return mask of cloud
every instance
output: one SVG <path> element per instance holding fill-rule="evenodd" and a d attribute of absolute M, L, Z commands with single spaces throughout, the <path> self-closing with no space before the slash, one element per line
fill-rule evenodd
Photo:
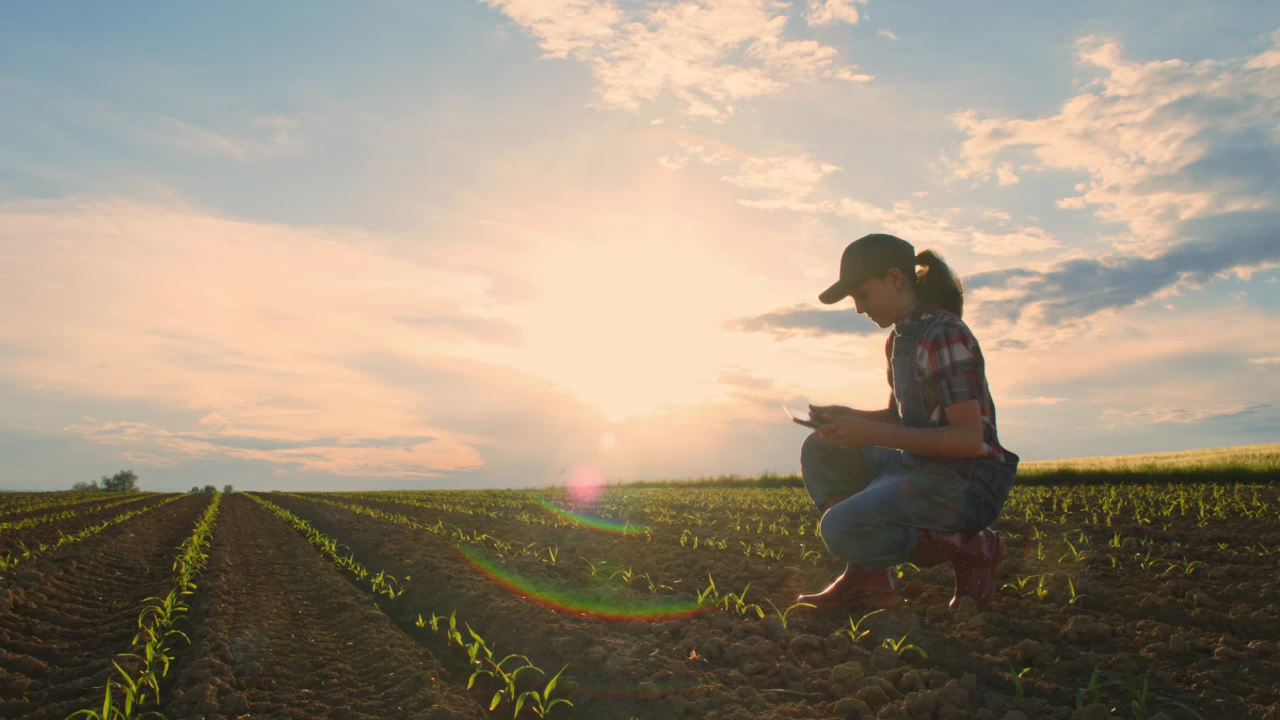
<path fill-rule="evenodd" d="M 1252 365 L 1280 365 L 1280 356 L 1273 356 L 1269 357 L 1249 358 L 1247 362 Z"/>
<path fill-rule="evenodd" d="M 817 26 L 842 22 L 857 24 L 860 19 L 858 4 L 867 4 L 867 0 L 807 0 L 806 21 L 811 25 Z"/>
<path fill-rule="evenodd" d="M 956 177 L 986 179 L 994 176 L 1001 185 L 1016 182 L 1018 172 L 1060 170 L 1080 172 L 1087 178 L 1076 186 L 1077 194 L 1061 198 L 1057 204 L 1064 209 L 1092 208 L 1101 219 L 1122 224 L 1129 232 L 1112 240 L 1119 251 L 1148 256 L 1160 254 L 1182 223 L 1211 216 L 1273 208 L 1280 197 L 1280 137 L 1273 120 L 1280 112 L 1280 66 L 1270 60 L 1280 45 L 1280 32 L 1272 34 L 1273 48 L 1252 58 L 1190 62 L 1175 59 L 1145 62 L 1126 60 L 1120 43 L 1100 36 L 1083 37 L 1076 46 L 1080 62 L 1105 74 L 1085 92 L 1066 101 L 1056 114 L 1038 119 L 983 117 L 971 109 L 954 115 L 954 122 L 967 136 L 957 157 L 946 159 Z"/>
<path fill-rule="evenodd" d="M 895 41 L 899 39 L 897 34 L 891 30 L 887 29 L 880 29 L 876 31 L 878 35 L 879 35 Z"/>
<path fill-rule="evenodd" d="M 1069 398 L 1038 396 L 1040 397 L 1023 397 L 1003 398 L 1000 405 L 1057 405 L 1065 402 L 1069 402 Z"/>
<path fill-rule="evenodd" d="M 602 106 L 630 111 L 668 94 L 680 102 L 683 114 L 720 123 L 732 115 L 741 101 L 778 94 L 791 83 L 813 81 L 825 78 L 865 83 L 873 78 L 836 62 L 837 50 L 813 40 L 792 40 L 781 37 L 787 23 L 786 4 L 775 0 L 686 0 L 679 2 L 649 4 L 629 13 L 616 3 L 585 0 L 483 0 L 501 11 L 537 41 L 547 58 L 570 58 L 589 63 L 595 76 Z M 856 8 L 850 3 L 833 0 L 810 8 L 816 17 L 856 21 Z"/>
<path fill-rule="evenodd" d="M 502 320 L 472 316 L 461 313 L 403 316 L 395 319 L 408 325 L 432 331 L 431 335 L 442 339 L 449 338 L 486 342 L 512 346 L 517 346 L 521 343 L 522 332 L 519 326 Z"/>
<path fill-rule="evenodd" d="M 615 1 L 609 0 L 483 0 L 490 6 L 501 10 L 529 34 L 536 38 L 545 51 L 544 58 L 559 58 L 576 57 L 587 53 L 601 43 L 615 36 L 614 26 L 625 17 Z"/>
<path fill-rule="evenodd" d="M 1042 271 L 1014 268 L 977 273 L 964 278 L 966 290 L 1011 289 L 1013 294 L 983 303 L 984 311 L 1016 322 L 1026 314 L 1034 316 L 1037 325 L 1053 325 L 1085 318 L 1103 310 L 1123 308 L 1187 288 L 1201 287 L 1219 276 L 1273 266 L 1280 261 L 1280 210 L 1243 212 L 1199 218 L 1180 225 L 1175 232 L 1184 240 L 1154 257 L 1124 256 L 1097 259 L 1078 258 L 1058 263 L 1051 269 Z"/>
<path fill-rule="evenodd" d="M 868 318 L 853 312 L 834 310 L 826 311 L 800 306 L 750 317 L 734 319 L 726 323 L 726 328 L 746 333 L 765 333 L 773 336 L 775 340 L 784 340 L 799 335 L 819 337 L 827 335 L 874 335 L 884 331 Z"/>
<path fill-rule="evenodd" d="M 1100 418 L 1112 426 L 1123 425 L 1145 425 L 1156 424 L 1197 425 L 1224 419 L 1236 419 L 1266 413 L 1280 406 L 1277 401 L 1263 401 L 1205 407 L 1158 406 L 1131 410 L 1109 409 L 1102 412 Z"/>
<path fill-rule="evenodd" d="M 722 180 L 737 187 L 749 190 L 763 191 L 767 198 L 754 200 L 740 199 L 740 203 L 746 206 L 764 209 L 777 209 L 782 208 L 803 212 L 817 210 L 817 205 L 806 200 L 820 185 L 826 176 L 839 170 L 835 165 L 812 160 L 808 154 L 793 156 L 752 157 L 739 164 L 737 173 L 721 176 Z"/>
<path fill-rule="evenodd" d="M 65 426 L 64 430 L 101 445 L 118 448 L 123 459 L 160 468 L 180 468 L 197 460 L 213 458 L 257 461 L 301 472 L 322 472 L 339 476 L 406 479 L 439 478 L 446 472 L 482 467 L 485 461 L 476 450 L 449 439 L 439 442 L 433 437 L 326 439 L 288 441 L 275 438 L 238 435 L 214 436 L 191 432 L 174 431 L 144 422 L 114 421 Z"/>

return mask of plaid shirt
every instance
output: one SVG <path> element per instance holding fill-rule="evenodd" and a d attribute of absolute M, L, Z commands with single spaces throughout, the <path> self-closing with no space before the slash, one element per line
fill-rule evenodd
<path fill-rule="evenodd" d="M 1008 463 L 1016 463 L 1019 457 L 1000 446 L 997 436 L 995 406 L 986 383 L 983 356 L 977 340 L 960 317 L 936 306 L 912 309 L 899 323 L 904 329 L 908 324 L 925 323 L 925 329 L 916 351 L 916 378 L 923 394 L 931 425 L 936 428 L 947 424 L 944 407 L 977 398 L 983 422 L 985 457 Z M 886 357 L 890 358 L 893 339 L 892 332 L 886 342 Z M 887 377 L 892 390 L 894 384 L 891 361 Z"/>

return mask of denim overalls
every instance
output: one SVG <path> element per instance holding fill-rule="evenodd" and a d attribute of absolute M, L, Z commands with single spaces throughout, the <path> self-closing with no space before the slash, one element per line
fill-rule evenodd
<path fill-rule="evenodd" d="M 832 554 L 851 563 L 873 569 L 904 563 L 915 549 L 917 528 L 941 531 L 975 531 L 995 522 L 1013 484 L 1013 470 L 995 460 L 920 456 L 895 449 L 876 446 L 847 449 L 811 433 L 800 449 L 803 481 L 817 508 L 831 497 L 850 496 L 832 506 L 821 519 L 822 539 Z M 918 321 L 896 327 L 891 352 L 894 392 L 904 427 L 931 428 L 922 391 L 915 375 L 915 352 L 929 323 Z"/>

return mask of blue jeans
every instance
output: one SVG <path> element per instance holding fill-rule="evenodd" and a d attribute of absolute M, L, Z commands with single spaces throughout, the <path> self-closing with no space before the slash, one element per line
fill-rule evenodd
<path fill-rule="evenodd" d="M 822 538 L 830 553 L 852 564 L 874 569 L 893 566 L 907 561 L 917 545 L 916 528 L 943 531 L 976 531 L 994 520 L 989 503 L 981 493 L 972 492 L 970 481 L 945 464 L 885 447 L 845 448 L 811 433 L 802 444 L 801 463 L 803 482 L 817 508 L 829 499 L 849 496 L 833 505 L 824 513 L 820 523 Z"/>

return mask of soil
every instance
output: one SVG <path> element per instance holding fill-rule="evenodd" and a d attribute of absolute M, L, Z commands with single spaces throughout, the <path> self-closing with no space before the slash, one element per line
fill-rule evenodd
<path fill-rule="evenodd" d="M 797 593 L 820 589 L 843 568 L 830 558 L 796 563 L 801 544 L 813 549 L 814 537 L 796 535 L 797 513 L 790 516 L 791 535 L 757 534 L 758 521 L 700 525 L 658 524 L 651 533 L 625 537 L 539 523 L 528 507 L 485 514 L 322 495 L 306 499 L 271 494 L 273 500 L 349 546 L 368 567 L 415 579 L 388 612 L 405 629 L 421 613 L 446 615 L 455 609 L 493 645 L 524 654 L 553 672 L 568 663 L 561 685 L 579 717 L 1003 717 L 1086 718 L 1115 708 L 1124 717 L 1146 678 L 1150 715 L 1161 709 L 1169 717 L 1194 717 L 1176 702 L 1207 716 L 1239 718 L 1274 716 L 1280 687 L 1277 563 L 1280 553 L 1257 554 L 1245 547 L 1280 547 L 1280 522 L 1261 518 L 1245 523 L 1213 520 L 1201 527 L 1192 515 L 1140 522 L 1120 512 L 1105 529 L 1072 514 L 1053 522 L 1028 522 L 1005 515 L 994 526 L 1011 544 L 999 574 L 1001 585 L 1032 574 L 1043 575 L 1042 597 L 1008 588 L 982 613 L 966 600 L 953 616 L 945 611 L 953 591 L 950 566 L 921 569 L 901 566 L 900 605 L 866 620 L 868 635 L 854 643 L 839 632 L 869 609 L 828 615 L 795 609 L 784 628 L 766 598 L 785 610 Z M 747 601 L 762 604 L 767 618 L 725 612 L 653 622 L 596 619 L 539 601 L 538 593 L 507 590 L 469 564 L 442 535 L 313 501 L 317 498 L 375 507 L 429 525 L 444 519 L 473 536 L 485 532 L 516 547 L 559 547 L 557 563 L 525 553 L 486 551 L 487 557 L 523 579 L 575 592 L 591 601 L 655 599 L 655 595 L 691 597 L 712 573 L 721 593 L 738 591 L 751 582 Z M 605 576 L 622 567 L 649 574 L 668 589 L 653 593 Z M 704 537 L 729 535 L 728 550 L 692 549 L 677 542 L 681 526 Z M 1095 707 L 1080 711 L 1075 698 L 1096 668 L 1105 682 Z M 1079 530 L 1095 536 L 1079 563 L 1060 559 Z M 741 551 L 761 539 L 790 559 L 778 562 Z M 904 637 L 927 653 L 894 653 L 880 644 Z M 1033 528 L 1054 528 L 1054 538 L 1032 542 Z M 1178 565 L 1199 561 L 1189 572 L 1150 561 L 1162 557 Z M 606 562 L 594 577 L 579 555 Z M 1115 549 L 1104 544 L 1111 532 L 1130 539 Z M 1069 577 L 1080 599 L 1070 603 Z"/>
<path fill-rule="evenodd" d="M 135 500 L 116 496 L 101 502 L 86 505 L 51 508 L 39 514 L 55 514 L 70 510 L 77 510 L 74 516 L 58 519 L 19 529 L 0 532 L 0 556 L 7 554 L 17 557 L 21 555 L 23 545 L 30 549 L 37 549 L 41 543 L 50 545 L 57 541 L 60 533 L 70 535 L 86 527 L 114 518 L 123 513 L 159 504 L 173 495 L 139 495 Z M 101 506 L 124 499 L 126 502 L 106 508 Z M 28 516 L 17 516 L 22 519 Z"/>
<path fill-rule="evenodd" d="M 190 533 L 194 523 L 209 502 L 209 495 L 183 497 L 21 566 L 0 581 L 0 718 L 64 718 L 80 708 L 101 707 L 105 681 L 115 671 L 111 664 L 114 654 L 126 651 L 137 628 L 137 618 L 146 597 L 167 592 L 172 583 L 173 550 Z"/>
<path fill-rule="evenodd" d="M 954 578 L 950 567 L 898 567 L 898 605 L 873 615 L 866 607 L 825 614 L 799 607 L 780 617 L 799 593 L 820 590 L 844 568 L 812 533 L 818 517 L 802 490 L 633 490 L 577 501 L 558 495 L 557 507 L 615 523 L 603 532 L 542 504 L 529 492 L 261 494 L 336 540 L 372 573 L 389 572 L 405 592 L 392 600 L 333 564 L 299 532 L 242 494 L 225 495 L 208 558 L 181 629 L 188 635 L 165 682 L 161 709 L 169 718 L 485 718 L 497 684 L 482 675 L 469 690 L 467 654 L 418 620 L 456 612 L 459 628 L 470 626 L 499 657 L 519 652 L 545 673 L 520 675 L 519 690 L 542 689 L 547 678 L 564 668 L 554 695 L 574 702 L 552 710 L 550 718 L 958 718 L 1086 720 L 1137 716 L 1131 705 L 1147 682 L 1146 717 L 1276 718 L 1280 708 L 1280 518 L 1275 487 L 1244 490 L 1271 510 L 1200 517 L 1193 511 L 1135 514 L 1132 503 L 1107 517 L 1058 507 L 1075 489 L 1033 496 L 1024 489 L 993 527 L 1009 540 L 995 601 L 981 612 L 966 598 L 954 614 L 946 612 Z M 60 717 L 100 699 L 113 654 L 126 650 L 143 597 L 168 588 L 173 553 L 208 501 L 201 494 L 170 503 L 0 577 L 0 717 Z M 740 592 L 765 615 L 691 603 L 710 575 L 721 597 Z M 1094 703 L 1076 701 L 1095 669 L 1104 683 Z M 1212 486 L 1191 490 L 1204 498 L 1224 491 Z M 844 631 L 863 616 L 856 641 Z"/>
<path fill-rule="evenodd" d="M 210 550 L 210 561 L 192 605 L 192 644 L 181 654 L 171 692 L 162 711 L 170 718 L 216 718 L 229 717 L 389 719 L 394 718 L 479 718 L 486 715 L 480 707 L 440 679 L 441 668 L 429 652 L 404 634 L 359 590 L 341 577 L 299 533 L 247 498 L 235 493 L 225 497 Z"/>

